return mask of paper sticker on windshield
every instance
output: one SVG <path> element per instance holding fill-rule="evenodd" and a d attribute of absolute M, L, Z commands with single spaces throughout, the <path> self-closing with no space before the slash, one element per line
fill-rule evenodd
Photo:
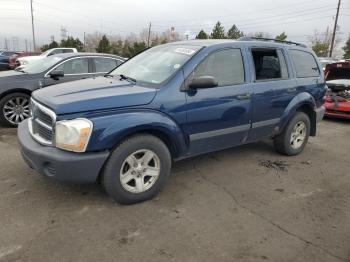
<path fill-rule="evenodd" d="M 193 55 L 191 54 L 195 53 L 195 50 L 186 48 L 178 48 L 174 50 L 174 52 L 188 55 Z"/>

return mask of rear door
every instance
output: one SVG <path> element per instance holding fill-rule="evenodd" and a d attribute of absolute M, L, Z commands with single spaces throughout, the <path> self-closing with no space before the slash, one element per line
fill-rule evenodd
<path fill-rule="evenodd" d="M 52 85 L 60 83 L 66 82 L 83 79 L 94 76 L 93 75 L 91 66 L 89 62 L 89 58 L 87 57 L 78 57 L 76 58 L 72 58 L 64 61 L 60 64 L 51 70 L 49 71 L 56 70 L 61 70 L 64 72 L 64 76 L 57 79 L 54 79 L 49 76 L 49 72 L 45 75 L 44 82 L 44 86 Z"/>
<path fill-rule="evenodd" d="M 250 128 L 251 88 L 250 84 L 246 82 L 245 65 L 242 54 L 241 48 L 226 48 L 211 52 L 194 70 L 190 75 L 190 79 L 202 76 L 214 76 L 218 82 L 218 87 L 204 89 L 190 90 L 186 92 L 187 108 L 187 123 L 184 128 L 190 139 L 190 154 L 194 155 L 229 147 L 240 144 L 244 142 Z"/>
<path fill-rule="evenodd" d="M 248 139 L 251 141 L 258 140 L 262 138 L 270 136 L 279 122 L 287 106 L 297 93 L 295 78 L 292 77 L 291 66 L 286 57 L 286 53 L 283 49 L 270 47 L 266 48 L 254 47 L 250 49 L 251 67 L 251 72 L 254 77 L 252 85 L 253 90 L 252 105 L 253 103 L 252 126 Z"/>

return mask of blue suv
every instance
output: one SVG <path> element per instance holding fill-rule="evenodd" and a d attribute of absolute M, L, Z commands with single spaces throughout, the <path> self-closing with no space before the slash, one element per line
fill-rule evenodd
<path fill-rule="evenodd" d="M 100 181 L 108 194 L 119 203 L 130 204 L 152 198 L 164 185 L 170 175 L 172 162 L 182 159 L 267 138 L 273 139 L 276 150 L 285 155 L 297 155 L 303 150 L 310 136 L 316 136 L 316 123 L 322 119 L 325 111 L 322 106 L 326 88 L 322 68 L 313 52 L 301 44 L 248 38 L 236 40 L 199 40 L 171 43 L 151 48 L 134 57 L 104 76 L 62 84 L 35 91 L 31 100 L 31 118 L 19 124 L 18 133 L 22 156 L 28 165 L 44 175 L 61 180 L 80 183 Z"/>

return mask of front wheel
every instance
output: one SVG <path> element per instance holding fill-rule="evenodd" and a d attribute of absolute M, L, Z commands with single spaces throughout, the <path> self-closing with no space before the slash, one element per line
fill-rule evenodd
<path fill-rule="evenodd" d="M 4 96 L 0 101 L 0 123 L 6 126 L 13 127 L 17 127 L 19 123 L 29 117 L 29 109 L 30 97 L 28 94 L 22 93 L 14 93 Z"/>
<path fill-rule="evenodd" d="M 309 116 L 302 112 L 297 112 L 294 116 L 289 122 L 281 134 L 274 138 L 274 145 L 277 151 L 283 154 L 291 156 L 296 155 L 303 151 L 304 148 L 308 141 L 309 136 L 310 132 L 310 121 Z"/>
<path fill-rule="evenodd" d="M 121 204 L 131 204 L 147 200 L 152 198 L 159 192 L 166 182 L 170 174 L 171 164 L 171 157 L 167 147 L 160 139 L 151 135 L 143 134 L 130 137 L 121 143 L 112 153 L 106 165 L 102 174 L 102 183 L 108 195 Z"/>

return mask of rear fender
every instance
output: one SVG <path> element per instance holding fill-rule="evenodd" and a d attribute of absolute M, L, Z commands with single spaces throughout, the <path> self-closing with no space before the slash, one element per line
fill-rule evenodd
<path fill-rule="evenodd" d="M 96 117 L 90 119 L 94 125 L 94 129 L 88 146 L 87 151 L 99 151 L 108 149 L 111 150 L 126 137 L 138 133 L 149 133 L 154 134 L 165 141 L 174 158 L 184 154 L 188 148 L 188 141 L 186 141 L 184 134 L 176 122 L 161 112 L 149 110 L 134 110 L 136 111 L 121 112 L 116 114 Z"/>
<path fill-rule="evenodd" d="M 314 98 L 309 93 L 305 92 L 303 92 L 294 97 L 290 103 L 289 103 L 282 116 L 280 122 L 275 131 L 275 135 L 277 135 L 283 131 L 290 119 L 294 116 L 297 111 L 302 111 L 306 113 L 310 118 L 311 126 L 310 135 L 313 136 L 316 134 L 316 114 L 314 110 L 315 106 L 316 108 L 316 103 Z"/>

